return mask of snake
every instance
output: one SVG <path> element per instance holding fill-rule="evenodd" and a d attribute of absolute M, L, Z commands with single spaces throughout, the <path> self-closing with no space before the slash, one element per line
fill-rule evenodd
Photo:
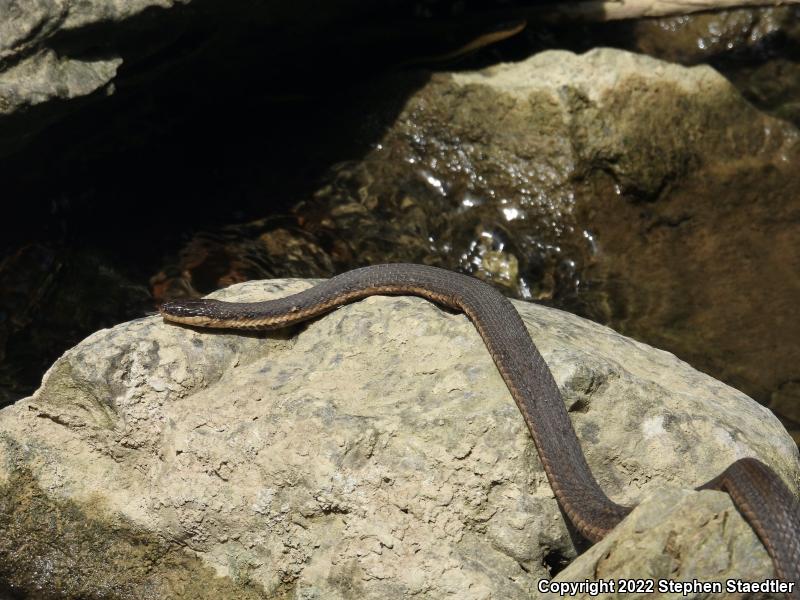
<path fill-rule="evenodd" d="M 287 327 L 321 316 L 342 306 L 374 295 L 402 295 L 417 296 L 466 315 L 480 335 L 526 424 L 557 502 L 577 532 L 591 543 L 601 540 L 635 508 L 615 503 L 604 493 L 589 467 L 554 377 L 511 301 L 490 285 L 476 278 L 433 266 L 396 263 L 361 267 L 335 276 L 313 287 L 285 297 L 258 302 L 229 302 L 211 299 L 182 299 L 163 303 L 159 309 L 163 319 L 169 322 L 202 328 L 248 329 L 274 329 Z M 757 458 L 745 457 L 735 461 L 720 474 L 695 489 L 727 492 L 736 508 L 753 529 L 771 557 L 777 577 L 784 582 L 795 582 L 785 597 L 800 600 L 800 502 L 774 470 Z"/>

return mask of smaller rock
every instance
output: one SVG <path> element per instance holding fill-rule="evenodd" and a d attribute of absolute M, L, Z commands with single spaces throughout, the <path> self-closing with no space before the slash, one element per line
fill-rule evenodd
<path fill-rule="evenodd" d="M 773 566 L 766 553 L 753 553 L 751 549 L 759 544 L 756 534 L 740 517 L 729 496 L 723 492 L 670 489 L 656 489 L 647 496 L 625 520 L 606 537 L 579 557 L 553 580 L 560 583 L 593 580 L 618 581 L 624 579 L 643 581 L 638 588 L 641 592 L 624 593 L 624 598 L 653 598 L 649 585 L 655 593 L 674 582 L 721 582 L 723 592 L 719 593 L 667 593 L 660 597 L 678 597 L 692 599 L 731 598 L 725 590 L 727 580 L 763 581 L 775 578 Z M 580 599 L 596 597 L 585 592 L 570 597 Z M 542 597 L 548 599 L 560 597 L 552 592 Z M 764 595 L 763 598 L 782 598 L 782 595 Z"/>

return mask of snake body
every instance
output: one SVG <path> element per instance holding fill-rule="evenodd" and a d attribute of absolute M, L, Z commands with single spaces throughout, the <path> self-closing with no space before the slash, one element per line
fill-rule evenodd
<path fill-rule="evenodd" d="M 516 310 L 507 298 L 490 286 L 472 277 L 433 267 L 411 264 L 386 264 L 351 270 L 294 295 L 262 302 L 240 303 L 211 300 L 180 300 L 163 304 L 160 310 L 165 320 L 201 327 L 244 329 L 272 329 L 286 327 L 327 313 L 342 305 L 375 295 L 414 295 L 464 313 L 476 327 L 519 409 L 529 430 L 552 489 L 562 509 L 578 531 L 591 542 L 600 541 L 634 508 L 615 503 L 603 492 L 590 470 L 555 381 Z M 778 579 L 800 585 L 800 503 L 775 472 L 756 458 L 743 458 L 735 462 L 720 475 L 697 488 L 726 491 L 771 555 Z M 796 584 L 789 598 L 800 600 Z"/>

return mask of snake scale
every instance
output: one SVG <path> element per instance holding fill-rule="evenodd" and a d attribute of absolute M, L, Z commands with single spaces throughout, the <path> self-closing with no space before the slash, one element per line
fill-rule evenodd
<path fill-rule="evenodd" d="M 327 313 L 342 305 L 375 295 L 414 295 L 464 313 L 476 327 L 519 409 L 529 430 L 557 501 L 578 532 L 592 542 L 599 541 L 630 513 L 633 507 L 619 505 L 607 497 L 595 479 L 588 465 L 554 379 L 516 310 L 508 299 L 489 285 L 474 278 L 435 267 L 411 264 L 385 264 L 356 269 L 334 277 L 314 287 L 284 298 L 260 302 L 240 303 L 211 300 L 179 300 L 163 304 L 160 309 L 165 320 L 200 327 L 244 329 L 272 329 L 286 327 Z M 773 561 L 777 577 L 783 581 L 800 583 L 800 502 L 771 468 L 755 458 L 744 458 L 736 461 L 718 476 L 697 488 L 725 491 L 763 543 Z M 800 600 L 796 584 L 787 598 Z"/>

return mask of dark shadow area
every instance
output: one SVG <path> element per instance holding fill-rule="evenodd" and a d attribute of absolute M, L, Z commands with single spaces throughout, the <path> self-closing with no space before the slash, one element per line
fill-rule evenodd
<path fill-rule="evenodd" d="M 0 600 L 25 600 L 29 597 L 18 590 L 15 590 L 6 585 L 0 584 Z"/>

